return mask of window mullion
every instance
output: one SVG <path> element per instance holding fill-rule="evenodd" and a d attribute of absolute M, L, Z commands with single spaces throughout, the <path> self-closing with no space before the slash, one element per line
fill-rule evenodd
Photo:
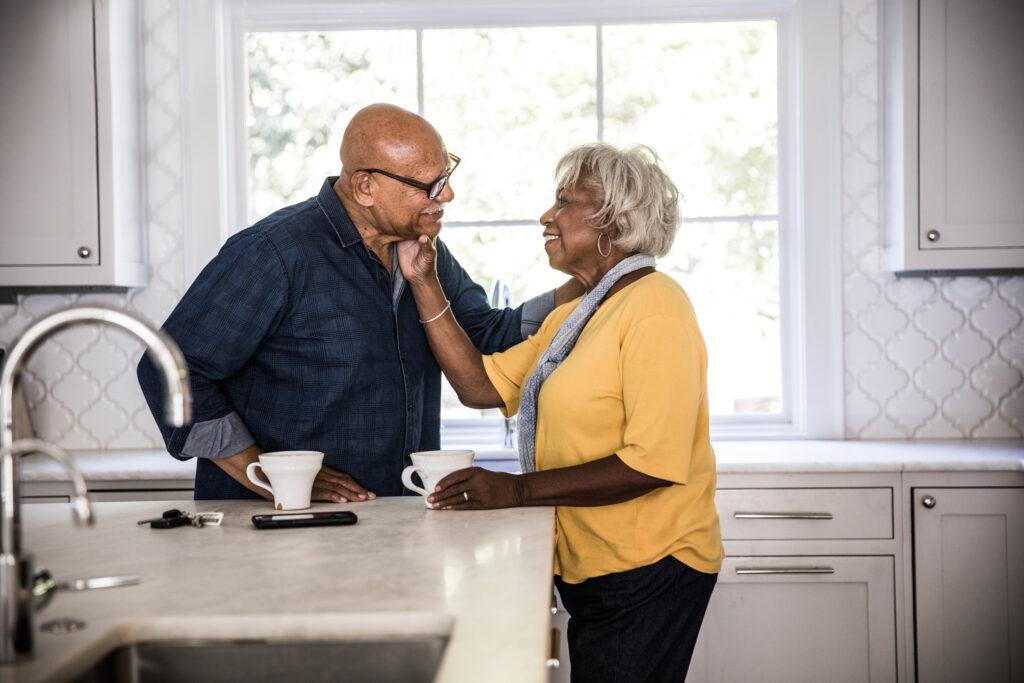
<path fill-rule="evenodd" d="M 599 23 L 595 25 L 596 37 L 595 43 L 596 47 L 596 94 L 597 140 L 604 141 L 603 112 L 604 96 L 603 73 L 603 44 L 602 39 L 603 29 L 603 25 Z"/>
<path fill-rule="evenodd" d="M 423 27 L 416 27 L 416 49 L 417 71 L 417 99 L 418 113 L 423 117 L 425 111 L 424 78 L 423 41 Z"/>

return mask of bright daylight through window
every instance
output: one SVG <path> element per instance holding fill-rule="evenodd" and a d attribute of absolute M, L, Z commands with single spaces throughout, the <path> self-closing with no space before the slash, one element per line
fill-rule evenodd
<path fill-rule="evenodd" d="M 777 23 L 762 21 L 612 25 L 307 32 L 248 32 L 244 38 L 248 84 L 249 221 L 316 193 L 325 176 L 337 174 L 340 134 L 352 113 L 369 102 L 388 101 L 421 113 L 444 135 L 448 149 L 462 158 L 441 237 L 475 280 L 489 290 L 496 277 L 509 284 L 516 304 L 565 280 L 547 266 L 538 218 L 555 198 L 552 171 L 559 156 L 577 144 L 601 139 L 620 146 L 638 142 L 654 147 L 682 192 L 684 222 L 671 253 L 658 266 L 681 282 L 692 299 L 709 349 L 709 403 L 716 420 L 769 419 L 784 412 L 780 314 Z M 481 414 L 461 407 L 451 391 L 445 395 L 444 418 L 462 418 Z"/>

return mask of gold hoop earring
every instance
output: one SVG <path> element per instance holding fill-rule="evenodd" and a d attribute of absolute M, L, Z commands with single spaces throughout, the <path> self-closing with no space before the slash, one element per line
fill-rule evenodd
<path fill-rule="evenodd" d="M 610 237 L 604 232 L 599 234 L 597 242 L 597 250 L 599 254 L 602 258 L 606 258 L 610 256 L 612 249 L 612 242 Z M 608 237 L 608 248 L 606 253 L 600 249 L 600 243 L 601 237 Z"/>

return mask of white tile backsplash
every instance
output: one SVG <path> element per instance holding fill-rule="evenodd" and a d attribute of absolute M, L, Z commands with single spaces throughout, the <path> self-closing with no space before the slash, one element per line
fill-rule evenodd
<path fill-rule="evenodd" d="M 1021 323 L 1024 318 L 1023 278 L 1018 276 L 897 278 L 881 268 L 879 90 L 879 25 L 878 0 L 842 0 L 842 54 L 844 309 L 845 422 L 848 439 L 972 438 L 1024 438 L 1024 355 L 1021 348 Z"/>
<path fill-rule="evenodd" d="M 1024 276 L 897 278 L 882 269 L 880 212 L 879 23 L 878 0 L 842 0 L 842 125 L 845 419 L 847 439 L 977 438 L 1024 438 Z M 159 324 L 170 312 L 184 288 L 181 62 L 179 12 L 181 0 L 148 0 L 144 5 L 144 48 L 147 211 L 150 286 L 123 294 L 42 294 L 19 297 L 17 305 L 0 305 L 0 343 L 9 344 L 33 319 L 71 302 L 90 301 L 123 307 Z M 77 328 L 55 335 L 30 361 L 23 386 L 40 434 L 66 448 L 160 448 L 160 439 L 135 381 L 134 370 L 142 346 L 116 330 Z"/>

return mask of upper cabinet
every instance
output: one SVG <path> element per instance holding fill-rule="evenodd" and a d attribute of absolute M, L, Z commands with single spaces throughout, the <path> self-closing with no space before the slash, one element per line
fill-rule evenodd
<path fill-rule="evenodd" d="M 1018 34 L 1024 23 L 1024 4 L 1019 0 L 884 0 L 883 14 L 883 216 L 887 267 L 895 271 L 1024 269 L 1024 67 L 1024 43 Z"/>
<path fill-rule="evenodd" d="M 146 272 L 141 214 L 143 193 L 140 135 L 139 5 L 131 0 L 38 0 L 0 3 L 0 271 L 0 286 L 145 286 Z"/>

